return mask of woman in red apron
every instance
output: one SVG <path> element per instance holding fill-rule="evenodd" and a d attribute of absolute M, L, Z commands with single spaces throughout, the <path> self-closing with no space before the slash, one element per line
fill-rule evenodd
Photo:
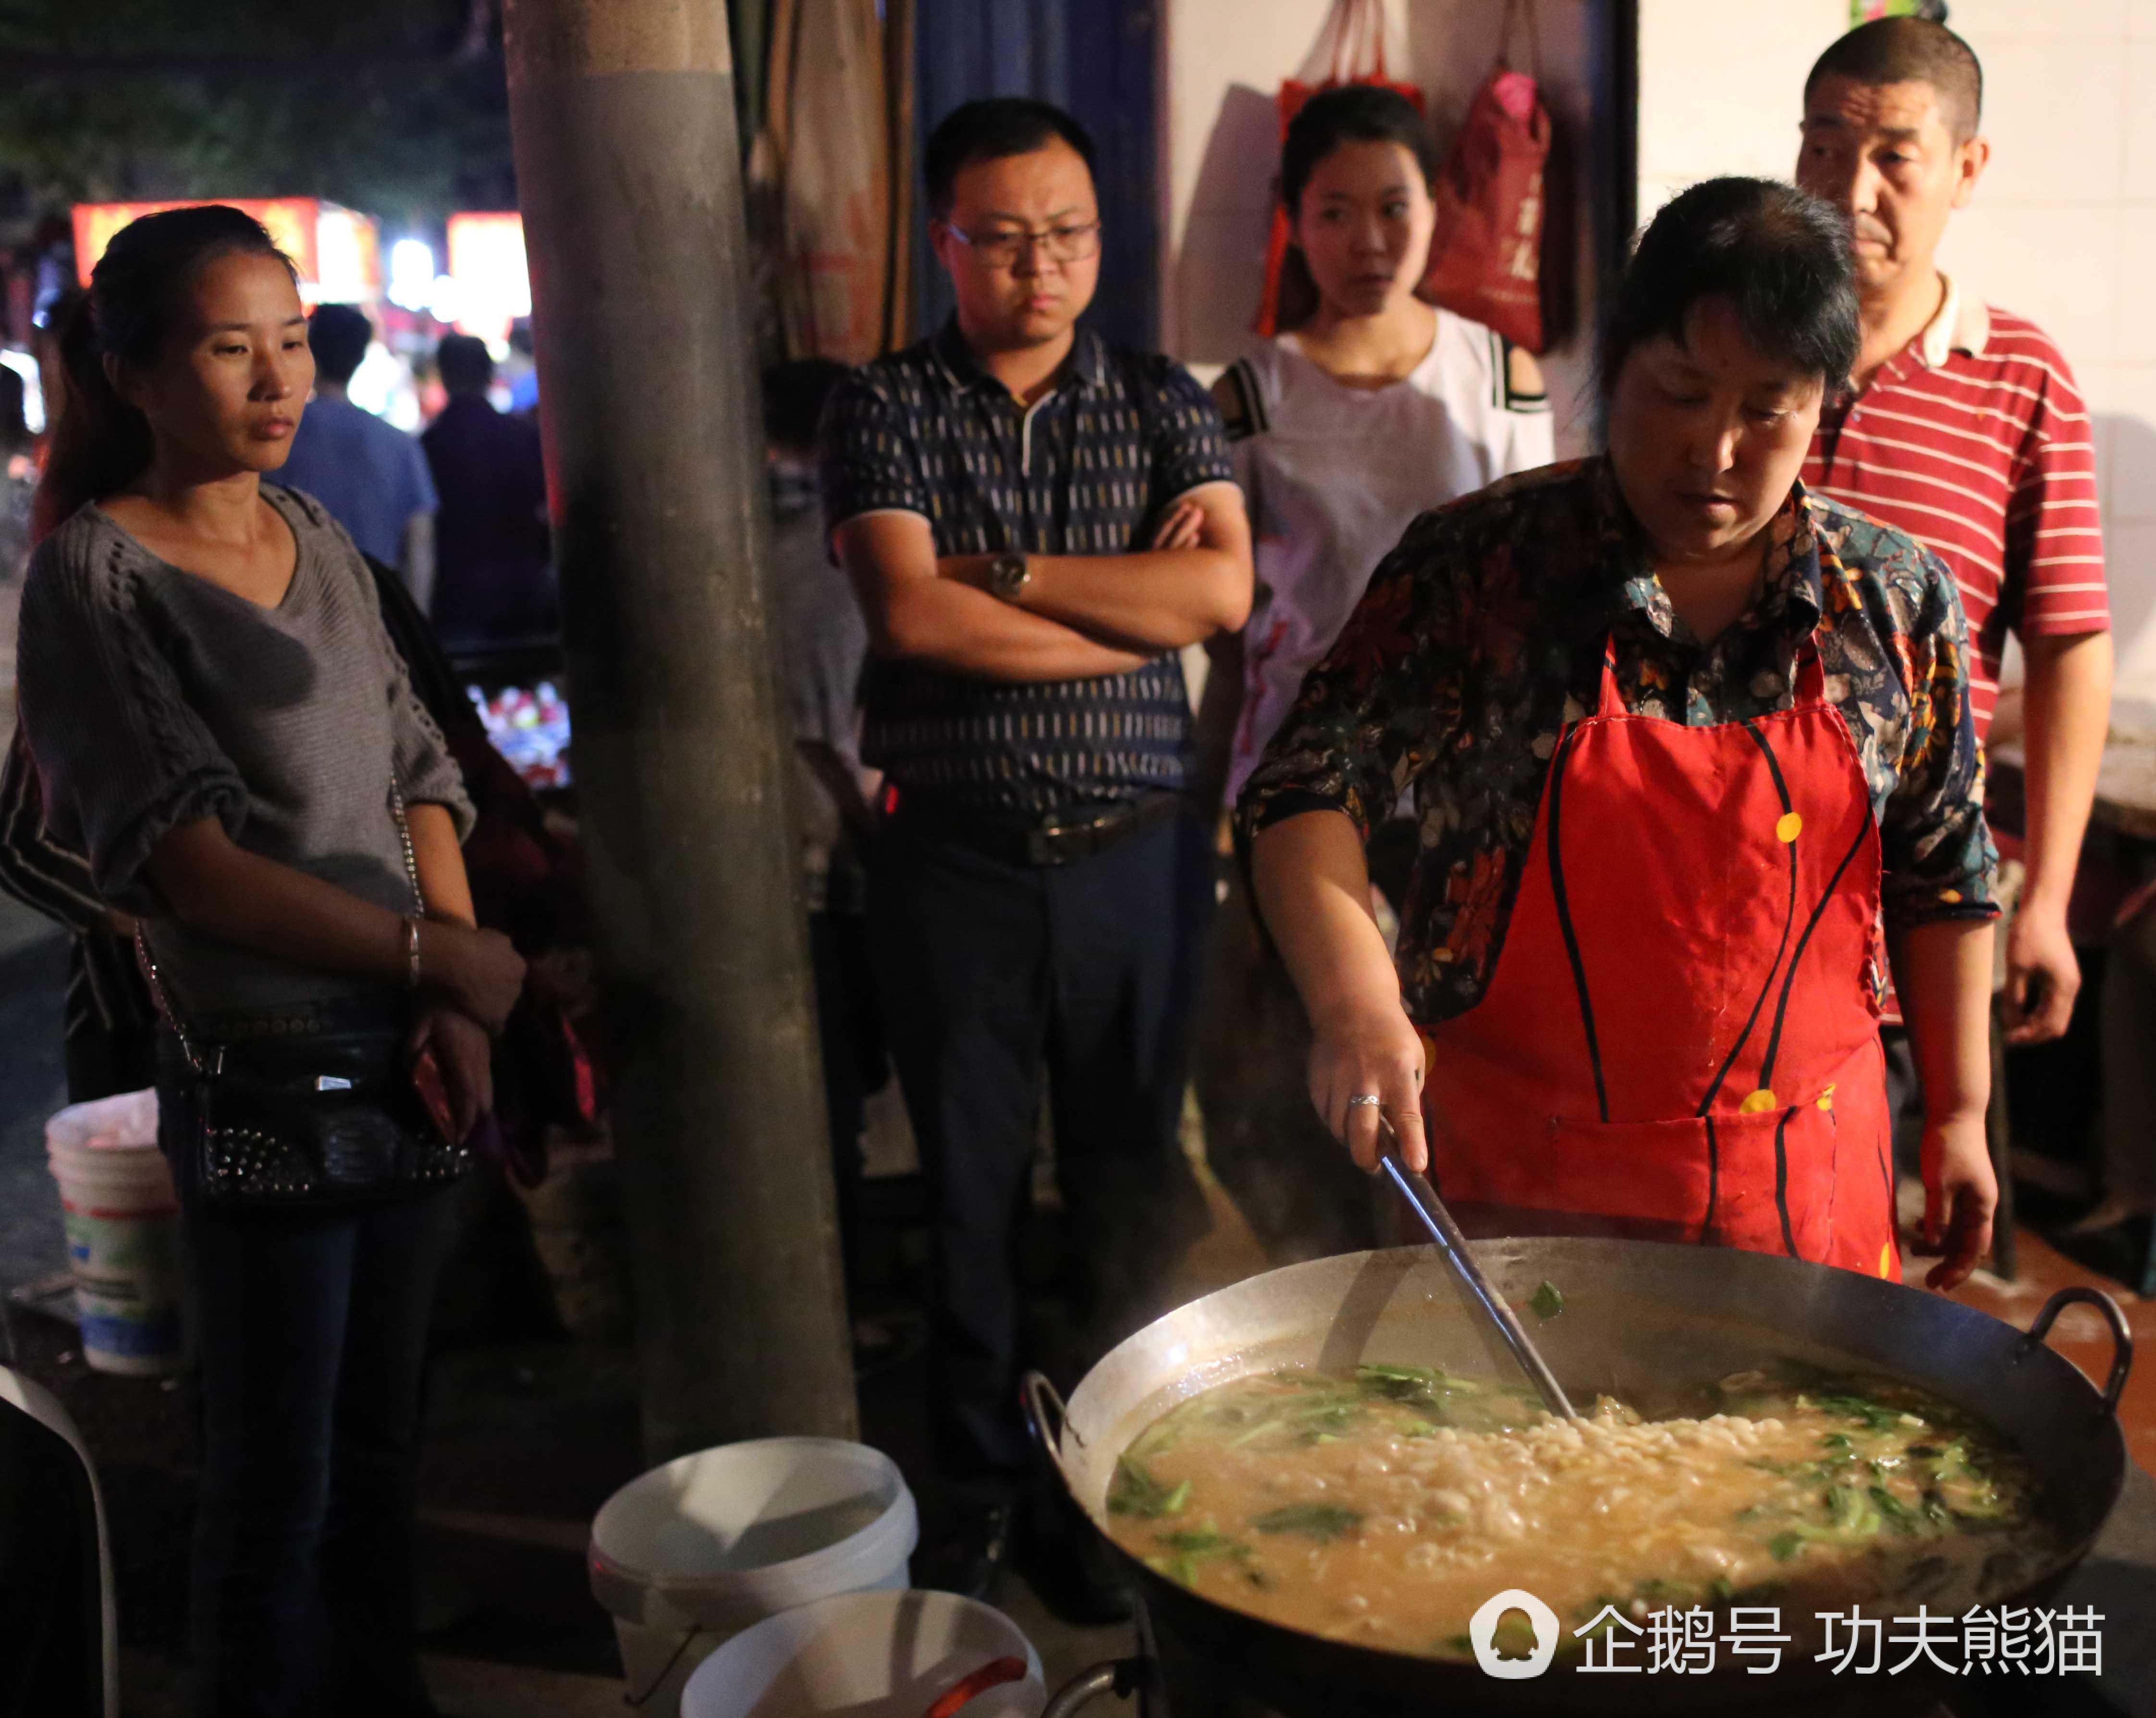
<path fill-rule="evenodd" d="M 1360 1164 L 1373 1167 L 1383 1121 L 1468 1223 L 1486 1233 L 1590 1232 L 1732 1245 L 1892 1277 L 1899 1269 L 1877 999 L 1889 954 L 1925 1080 L 1925 1251 L 1943 1254 L 1934 1286 L 1961 1281 L 1988 1245 L 1996 1191 L 1984 1144 L 1993 869 L 1967 685 L 1966 628 L 1949 575 L 1909 538 L 1804 490 L 1796 477 L 1824 399 L 1855 359 L 1858 328 L 1845 232 L 1829 209 L 1786 186 L 1729 178 L 1693 187 L 1661 212 L 1627 269 L 1604 343 L 1609 454 L 1511 480 L 1420 519 L 1378 571 L 1334 651 L 1312 674 L 1240 806 L 1260 906 L 1313 1022 L 1312 1098 Z M 1394 953 L 1370 915 L 1362 838 L 1409 791 L 1421 822 L 1423 852 Z"/>

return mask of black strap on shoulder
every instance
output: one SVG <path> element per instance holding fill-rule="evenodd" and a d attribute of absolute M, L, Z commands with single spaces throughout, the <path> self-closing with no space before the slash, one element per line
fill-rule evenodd
<path fill-rule="evenodd" d="M 1222 412 L 1228 438 L 1232 444 L 1264 433 L 1270 428 L 1261 387 L 1253 366 L 1246 357 L 1235 361 L 1222 374 L 1214 388 L 1214 397 Z"/>
<path fill-rule="evenodd" d="M 1492 335 L 1497 363 L 1496 388 L 1501 408 L 1521 413 L 1548 413 L 1551 408 L 1547 382 L 1537 361 L 1530 354 L 1501 335 Z"/>

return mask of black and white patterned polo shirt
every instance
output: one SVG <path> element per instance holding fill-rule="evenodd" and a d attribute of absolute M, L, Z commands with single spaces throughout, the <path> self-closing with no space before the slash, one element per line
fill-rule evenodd
<path fill-rule="evenodd" d="M 835 392 L 822 423 L 827 526 L 881 510 L 917 513 L 930 521 L 937 556 L 1002 552 L 1114 556 L 1140 551 L 1175 500 L 1197 487 L 1234 479 L 1219 414 L 1208 393 L 1172 359 L 1121 350 L 1081 328 L 1058 387 L 1027 408 L 974 361 L 953 320 L 936 336 L 864 367 Z M 864 758 L 901 787 L 953 808 L 1033 813 L 1184 788 L 1191 769 L 1191 714 L 1178 657 L 1171 652 L 1129 673 L 1074 680 L 1014 685 L 968 678 L 915 663 L 872 659 L 864 679 Z"/>

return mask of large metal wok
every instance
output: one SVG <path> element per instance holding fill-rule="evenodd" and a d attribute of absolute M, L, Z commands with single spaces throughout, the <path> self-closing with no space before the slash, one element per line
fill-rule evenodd
<path fill-rule="evenodd" d="M 1535 1329 L 1545 1356 L 1576 1402 L 1611 1393 L 1653 1417 L 1702 1410 L 1704 1387 L 1729 1373 L 1789 1358 L 1881 1373 L 1921 1386 L 1981 1418 L 2015 1442 L 2040 1472 L 2060 1519 L 2061 1547 L 2010 1593 L 1986 1596 L 1986 1603 L 2027 1604 L 2053 1589 L 2087 1551 L 2120 1495 L 2128 1456 L 2114 1411 L 2131 1357 L 2125 1324 L 2107 1297 L 2078 1289 L 2053 1297 L 2029 1334 L 1948 1299 L 1845 1271 L 1748 1252 L 1625 1240 L 1533 1238 L 1476 1242 L 1473 1253 L 1502 1295 L 1521 1304 L 1547 1280 L 1563 1290 L 1563 1311 Z M 1162 1411 L 1198 1390 L 1283 1365 L 1345 1372 L 1363 1362 L 1410 1362 L 1513 1379 L 1509 1366 L 1493 1358 L 1434 1249 L 1413 1248 L 1337 1256 L 1275 1270 L 1204 1297 L 1158 1321 L 1118 1346 L 1086 1375 L 1065 1406 L 1039 1377 L 1028 1382 L 1034 1429 L 1081 1510 L 1105 1533 L 1106 1495 L 1117 1454 Z M 1579 1675 L 1560 1660 L 1534 1680 L 1493 1680 L 1474 1663 L 1432 1659 L 1327 1640 L 1213 1603 L 1149 1569 L 1110 1544 L 1116 1565 L 1136 1585 L 1156 1632 L 1184 1643 L 1248 1698 L 1283 1713 L 1652 1712 L 1830 1705 L 1837 1713 L 1907 1702 L 1919 1691 L 1910 1676 L 1832 1677 L 1830 1667 L 1788 1654 L 1774 1675 Z M 2118 1355 L 2102 1392 L 2041 1340 L 2066 1302 L 2096 1304 L 2112 1326 Z"/>

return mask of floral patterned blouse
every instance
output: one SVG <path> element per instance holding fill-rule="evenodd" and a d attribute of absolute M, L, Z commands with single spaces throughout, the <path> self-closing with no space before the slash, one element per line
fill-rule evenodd
<path fill-rule="evenodd" d="M 1966 625 L 1951 576 L 1938 559 L 1902 533 L 1797 486 L 1772 525 L 1763 592 L 1739 620 L 1705 647 L 1676 615 L 1604 458 L 1517 475 L 1418 519 L 1382 563 L 1333 649 L 1312 671 L 1239 803 L 1242 839 L 1277 820 L 1317 808 L 1344 811 L 1363 834 L 1411 794 L 1419 852 L 1402 918 L 1397 962 L 1409 1014 L 1427 1024 L 1464 1013 L 1479 1001 L 1501 951 L 1553 751 L 1563 726 L 1594 713 L 1607 640 L 1625 709 L 1636 715 L 1705 726 L 1789 709 L 1799 644 L 1816 631 L 1829 700 L 1841 709 L 1854 738 L 1882 839 L 1884 914 L 1889 927 L 1994 916 L 1994 853 L 1983 814 L 1983 770 L 1969 705 Z"/>

